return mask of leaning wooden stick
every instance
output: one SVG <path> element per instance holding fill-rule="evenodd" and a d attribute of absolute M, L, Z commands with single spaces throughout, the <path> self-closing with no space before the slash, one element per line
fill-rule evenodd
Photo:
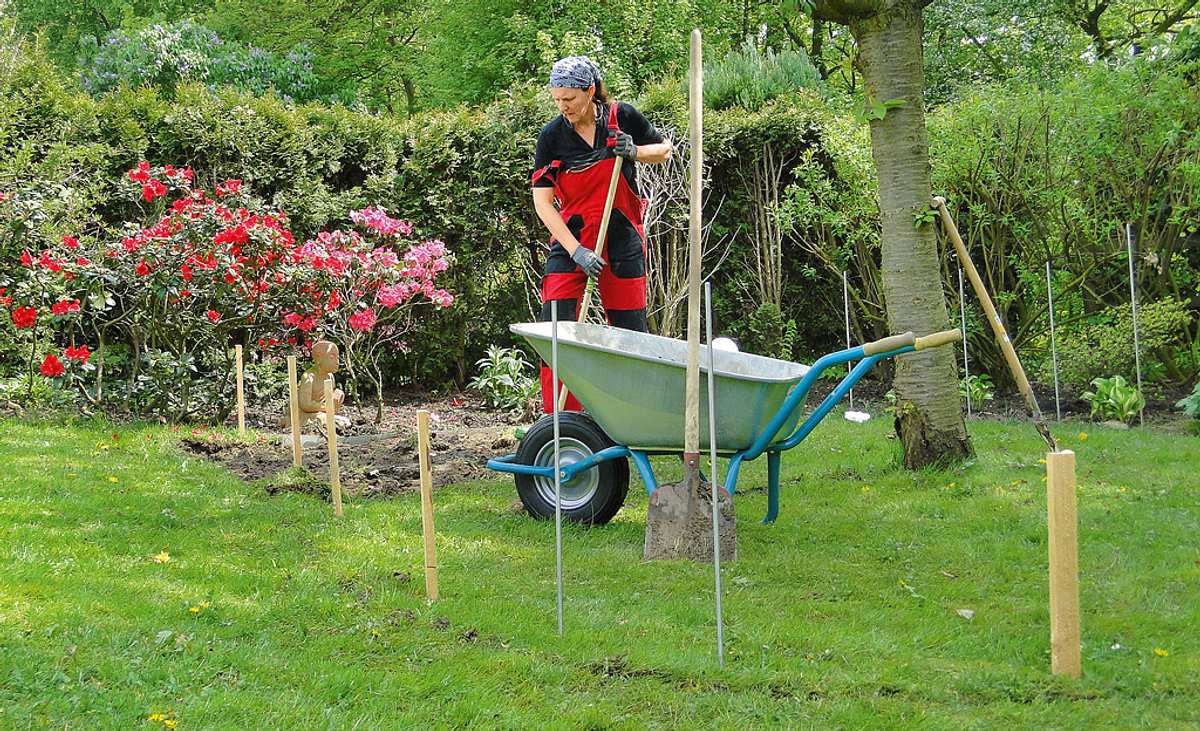
<path fill-rule="evenodd" d="M 963 241 L 946 205 L 945 198 L 936 195 L 932 200 L 932 204 L 936 207 L 947 235 L 955 249 L 960 262 L 983 308 L 1019 390 L 1023 397 L 1027 408 L 1037 430 L 1054 453 L 1058 451 L 1056 442 L 1045 422 L 1026 375 L 1004 326 L 978 272 L 975 268 Z"/>
<path fill-rule="evenodd" d="M 297 369 L 297 360 L 295 355 L 288 356 L 289 400 L 289 411 L 292 443 L 293 461 L 293 466 L 298 467 L 302 466 L 302 456 L 300 432 L 300 412 L 298 400 Z"/>
<path fill-rule="evenodd" d="M 1051 629 L 1051 673 L 1077 678 L 1081 674 L 1078 575 L 1075 455 L 1071 450 L 1046 454 L 1047 472 L 1050 611 Z"/>
<path fill-rule="evenodd" d="M 245 411 L 244 388 L 243 365 L 243 345 L 236 345 L 235 350 L 236 372 L 236 390 L 237 406 L 238 428 L 239 436 L 245 436 L 246 431 L 245 426 Z"/>
<path fill-rule="evenodd" d="M 324 400 L 328 441 L 330 477 L 334 510 L 334 514 L 339 517 L 343 516 L 342 496 L 337 446 L 336 407 L 334 396 L 334 377 L 330 375 L 325 379 Z"/>
<path fill-rule="evenodd" d="M 604 249 L 616 192 L 621 173 L 623 158 L 616 156 L 598 234 L 595 252 L 597 256 L 603 257 Z M 577 321 L 585 322 L 590 308 L 591 296 L 593 288 L 590 283 L 585 283 L 585 289 L 577 315 Z M 559 395 L 559 410 L 565 409 L 568 394 L 568 390 L 564 384 L 561 388 Z"/>
<path fill-rule="evenodd" d="M 420 483 L 425 564 L 425 571 L 427 598 L 431 601 L 438 599 L 438 574 L 432 496 L 432 480 L 430 460 L 429 429 L 429 411 L 422 410 L 417 413 L 418 427 L 418 450 L 420 473 Z"/>

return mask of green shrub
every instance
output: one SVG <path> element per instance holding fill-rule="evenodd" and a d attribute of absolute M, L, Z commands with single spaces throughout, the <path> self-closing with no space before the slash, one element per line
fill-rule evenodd
<path fill-rule="evenodd" d="M 1096 419 L 1118 421 L 1126 424 L 1136 418 L 1145 405 L 1145 400 L 1135 387 L 1127 383 L 1124 377 L 1118 375 L 1110 378 L 1097 378 L 1092 381 L 1093 391 L 1085 391 L 1082 396 L 1091 406 L 1091 418 Z"/>
<path fill-rule="evenodd" d="M 1191 424 L 1193 432 L 1200 433 L 1200 381 L 1194 387 L 1192 393 L 1188 396 L 1178 401 L 1175 406 L 1193 419 Z"/>
<path fill-rule="evenodd" d="M 1083 324 L 1058 330 L 1058 353 L 1060 378 L 1065 384 L 1081 385 L 1108 374 L 1118 373 L 1133 378 L 1135 369 L 1132 310 L 1129 304 L 1107 308 Z M 1139 336 L 1144 366 L 1150 364 L 1152 353 L 1175 342 L 1191 318 L 1182 302 L 1168 299 L 1139 306 L 1138 315 Z"/>
<path fill-rule="evenodd" d="M 712 109 L 726 109 L 737 107 L 752 111 L 758 110 L 771 100 L 791 94 L 801 89 L 819 89 L 824 86 L 820 75 L 802 48 L 785 50 L 778 53 L 769 48 L 764 52 L 749 38 L 739 49 L 730 52 L 718 61 L 705 64 L 703 93 L 705 105 Z"/>
<path fill-rule="evenodd" d="M 484 357 L 479 359 L 476 364 L 479 369 L 478 375 L 472 379 L 469 385 L 480 392 L 489 407 L 506 411 L 523 411 L 530 401 L 538 397 L 540 384 L 535 371 L 520 349 L 491 346 Z"/>

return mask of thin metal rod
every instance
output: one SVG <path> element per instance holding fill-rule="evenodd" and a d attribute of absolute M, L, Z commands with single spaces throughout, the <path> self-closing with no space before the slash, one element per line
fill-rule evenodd
<path fill-rule="evenodd" d="M 1052 366 L 1054 382 L 1056 413 L 1056 420 L 1061 421 L 1060 389 L 1056 342 L 1055 319 L 1055 312 L 1053 299 L 1051 266 L 1049 258 L 1046 263 L 1046 272 L 1050 328 L 1052 359 Z"/>
<path fill-rule="evenodd" d="M 1140 357 L 1140 343 L 1138 321 L 1138 311 L 1132 230 L 1132 224 L 1128 222 L 1126 226 L 1127 240 L 1127 247 L 1129 262 L 1129 275 L 1132 311 L 1136 375 L 1136 382 L 1139 395 L 1143 395 L 1142 384 L 1142 373 Z M 1139 411 L 1139 425 L 1144 426 L 1144 406 Z"/>
<path fill-rule="evenodd" d="M 963 273 L 961 267 L 958 270 L 958 284 L 960 303 L 960 326 L 962 333 L 963 360 L 964 380 L 969 383 L 969 376 L 970 378 L 967 338 L 967 333 L 965 315 L 965 298 L 963 280 Z M 966 395 L 967 415 L 969 418 L 972 412 L 971 393 L 969 387 L 965 391 Z"/>
<path fill-rule="evenodd" d="M 560 411 L 557 397 L 552 403 L 553 415 L 554 458 L 555 512 L 556 578 L 556 604 L 558 633 L 561 638 L 564 633 L 563 606 L 563 569 L 562 546 L 561 500 L 560 424 Z M 558 384 L 558 311 L 557 302 L 552 302 L 552 341 L 551 364 L 552 370 L 552 383 Z"/>
<path fill-rule="evenodd" d="M 719 666 L 722 670 L 724 666 L 723 639 L 723 620 L 720 557 L 720 539 L 718 515 L 719 511 L 718 506 L 719 501 L 718 488 L 715 400 L 714 391 L 715 349 L 713 345 L 711 282 L 705 281 L 706 333 L 708 349 L 708 412 L 710 447 L 710 476 L 714 563 L 717 652 Z"/>
<path fill-rule="evenodd" d="M 851 336 L 850 309 L 848 295 L 848 281 L 847 272 L 843 270 L 842 275 L 844 307 L 846 346 L 847 349 L 851 347 Z M 851 411 L 854 408 L 853 399 L 853 390 L 851 389 L 848 395 L 848 406 Z M 850 364 L 848 363 L 847 368 L 849 373 Z"/>

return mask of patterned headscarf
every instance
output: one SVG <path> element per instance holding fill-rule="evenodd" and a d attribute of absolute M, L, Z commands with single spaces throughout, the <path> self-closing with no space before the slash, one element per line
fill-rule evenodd
<path fill-rule="evenodd" d="M 568 57 L 561 59 L 554 64 L 550 76 L 549 87 L 554 88 L 574 88 L 585 89 L 601 81 L 602 77 L 598 66 L 585 55 Z"/>

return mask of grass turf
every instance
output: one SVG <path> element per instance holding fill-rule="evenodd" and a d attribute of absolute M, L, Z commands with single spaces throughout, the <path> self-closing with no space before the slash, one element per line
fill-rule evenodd
<path fill-rule="evenodd" d="M 340 522 L 318 498 L 294 493 L 273 496 L 175 448 L 176 435 L 164 427 L 0 420 L 0 728 L 380 728 L 422 725 L 524 728 L 765 727 L 1186 727 L 1200 722 L 1200 439 L 1067 423 L 1056 430 L 1062 445 L 1078 452 L 1083 678 L 1072 682 L 1049 674 L 1044 468 L 1039 440 L 1027 424 L 971 423 L 977 459 L 957 469 L 911 473 L 895 468 L 895 445 L 882 418 L 859 427 L 833 418 L 784 458 L 783 512 L 777 524 L 763 527 L 765 460 L 747 465 L 738 495 L 739 558 L 724 566 L 727 665 L 716 670 L 711 566 L 641 562 L 646 500 L 638 485 L 611 526 L 564 529 L 566 637 L 554 630 L 554 527 L 509 510 L 516 495 L 508 478 L 450 486 L 435 493 L 442 600 L 431 606 L 424 601 L 418 496 L 348 505 Z M 677 459 L 658 463 L 662 481 L 679 479 Z"/>

